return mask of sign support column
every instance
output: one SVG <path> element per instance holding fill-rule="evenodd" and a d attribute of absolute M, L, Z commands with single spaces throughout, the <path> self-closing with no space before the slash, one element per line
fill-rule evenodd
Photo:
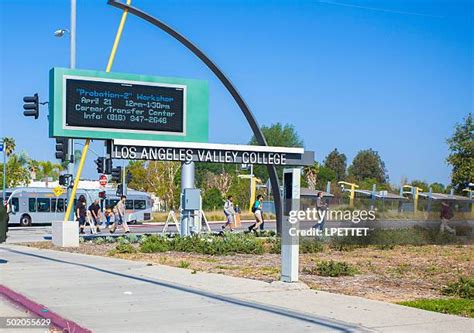
<path fill-rule="evenodd" d="M 291 223 L 289 219 L 290 211 L 300 210 L 300 189 L 301 169 L 297 168 L 293 168 L 291 169 L 284 169 L 283 177 L 284 201 L 283 205 L 284 207 L 281 240 L 281 281 L 286 282 L 298 282 L 299 257 L 299 238 L 298 234 L 299 228 L 299 222 Z"/>
<path fill-rule="evenodd" d="M 190 211 L 183 209 L 184 205 L 184 201 L 185 189 L 194 188 L 195 184 L 195 165 L 193 161 L 189 162 L 183 162 L 181 170 L 181 225 L 180 223 L 181 229 L 181 236 L 188 236 L 190 233 L 189 229 L 193 224 L 193 218 Z"/>

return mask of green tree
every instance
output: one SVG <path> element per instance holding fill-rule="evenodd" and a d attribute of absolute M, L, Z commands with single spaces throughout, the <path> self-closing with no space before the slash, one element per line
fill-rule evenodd
<path fill-rule="evenodd" d="M 9 188 L 15 187 L 21 185 L 27 185 L 30 181 L 30 173 L 26 165 L 24 154 L 19 154 L 19 155 L 12 153 L 9 157 L 6 168 L 6 177 L 7 175 L 6 187 L 11 187 Z M 0 187 L 4 186 L 3 185 L 3 177 L 0 177 Z M 4 171 L 4 166 L 2 163 L 1 168 L 3 174 Z"/>
<path fill-rule="evenodd" d="M 356 181 L 362 181 L 368 178 L 372 178 L 376 180 L 380 184 L 388 182 L 388 176 L 386 171 L 385 164 L 377 152 L 371 149 L 359 151 L 354 159 L 348 169 L 349 176 Z"/>
<path fill-rule="evenodd" d="M 269 126 L 262 126 L 261 130 L 269 146 L 294 147 L 303 147 L 303 140 L 301 139 L 293 126 L 289 124 L 282 125 L 282 124 L 278 122 Z M 261 165 L 256 165 L 254 168 L 254 174 L 263 181 L 267 181 L 265 180 L 268 179 L 268 175 L 267 168 Z M 254 135 L 250 138 L 249 144 L 254 145 L 259 145 Z M 282 172 L 283 168 L 277 166 L 277 172 L 281 180 Z"/>
<path fill-rule="evenodd" d="M 374 184 L 376 187 L 376 191 L 381 191 L 385 190 L 389 191 L 392 190 L 390 184 L 386 183 L 380 183 L 377 179 L 373 178 L 366 178 L 366 179 L 359 181 L 356 182 L 359 187 L 359 189 L 372 191 Z"/>
<path fill-rule="evenodd" d="M 448 164 L 452 165 L 451 183 L 456 192 L 460 193 L 467 183 L 474 181 L 474 123 L 472 113 L 469 113 L 462 124 L 456 124 L 454 133 L 447 141 L 449 147 L 450 153 L 447 159 Z"/>
<path fill-rule="evenodd" d="M 50 162 L 52 161 L 40 161 L 39 164 L 41 174 L 42 178 L 45 182 L 46 186 L 48 186 L 49 178 L 52 178 L 53 180 L 57 180 L 59 176 L 59 174 L 62 169 L 62 168 L 61 164 L 55 163 Z"/>
<path fill-rule="evenodd" d="M 321 190 L 325 190 L 327 188 L 325 187 L 329 181 L 334 184 L 336 180 L 336 173 L 334 170 L 324 166 L 320 166 L 318 175 L 317 180 L 318 185 Z"/>
<path fill-rule="evenodd" d="M 335 180 L 339 181 L 345 179 L 346 175 L 347 161 L 345 154 L 341 153 L 338 152 L 337 148 L 334 149 L 334 150 L 327 155 L 324 161 L 324 166 L 330 169 L 334 170 L 334 171 L 336 175 L 336 179 Z"/>
<path fill-rule="evenodd" d="M 203 203 L 203 209 L 207 211 L 216 210 L 217 210 L 223 207 L 223 198 L 221 192 L 216 188 L 211 188 L 204 193 L 203 198 L 202 205 Z"/>
<path fill-rule="evenodd" d="M 179 192 L 180 190 L 178 186 L 179 182 L 177 178 L 179 177 L 180 166 L 180 162 L 165 162 L 157 161 L 147 162 L 140 161 L 136 162 L 130 162 L 128 169 L 132 175 L 132 179 L 130 186 L 137 190 L 155 193 L 165 204 L 166 208 L 169 209 L 175 208 L 179 206 Z"/>
<path fill-rule="evenodd" d="M 446 189 L 444 185 L 444 184 L 436 182 L 429 185 L 431 186 L 432 192 L 437 193 L 445 193 Z"/>
<path fill-rule="evenodd" d="M 413 180 L 410 184 L 410 185 L 415 186 L 422 189 L 423 192 L 428 192 L 429 190 L 429 186 L 427 182 L 419 180 Z"/>
<path fill-rule="evenodd" d="M 238 205 L 242 211 L 247 211 L 249 208 L 250 202 L 250 184 L 248 179 L 237 178 L 232 184 L 227 194 L 225 195 L 232 195 L 234 198 L 234 205 Z"/>

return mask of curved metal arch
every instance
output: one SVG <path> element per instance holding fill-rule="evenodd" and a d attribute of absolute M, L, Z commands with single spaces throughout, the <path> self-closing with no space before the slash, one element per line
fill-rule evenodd
<path fill-rule="evenodd" d="M 177 40 L 193 53 L 215 74 L 232 96 L 243 113 L 255 136 L 259 145 L 268 145 L 264 136 L 252 112 L 240 94 L 231 82 L 212 60 L 208 57 L 194 44 L 181 34 L 163 22 L 135 7 L 113 0 L 108 0 L 108 4 L 112 6 L 123 10 L 127 9 L 130 13 L 143 19 L 154 25 L 168 34 Z M 282 202 L 278 177 L 275 167 L 268 165 L 267 168 L 269 174 L 274 200 L 277 223 L 277 231 L 280 235 L 282 220 Z"/>

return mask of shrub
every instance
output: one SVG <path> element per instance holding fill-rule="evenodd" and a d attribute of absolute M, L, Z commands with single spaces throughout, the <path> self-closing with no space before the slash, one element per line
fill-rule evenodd
<path fill-rule="evenodd" d="M 455 296 L 467 299 L 474 300 L 474 278 L 468 277 L 459 277 L 458 281 L 450 283 L 441 290 L 444 295 Z"/>
<path fill-rule="evenodd" d="M 136 251 L 136 250 L 131 244 L 127 243 L 118 243 L 116 247 L 116 253 L 135 253 Z"/>
<path fill-rule="evenodd" d="M 148 237 L 147 235 L 143 235 L 139 238 L 138 242 L 141 244 L 147 241 Z"/>
<path fill-rule="evenodd" d="M 311 268 L 305 267 L 303 270 L 303 272 L 314 275 L 333 277 L 344 276 L 352 276 L 358 273 L 358 270 L 347 262 L 338 262 L 331 260 L 329 261 L 322 261 L 317 263 L 315 267 L 309 267 Z"/>
<path fill-rule="evenodd" d="M 277 238 L 271 239 L 267 241 L 267 244 L 269 244 L 268 251 L 269 253 L 276 254 L 280 254 L 281 252 L 281 238 L 279 237 Z"/>
<path fill-rule="evenodd" d="M 94 240 L 94 244 L 99 245 L 103 244 L 105 243 L 105 239 L 102 237 L 96 237 Z"/>
<path fill-rule="evenodd" d="M 108 236 L 105 238 L 105 242 L 108 243 L 115 243 L 116 241 L 115 237 Z"/>
<path fill-rule="evenodd" d="M 299 253 L 313 253 L 322 252 L 324 249 L 323 244 L 319 241 L 315 239 L 304 238 L 300 238 L 299 245 Z"/>
<path fill-rule="evenodd" d="M 122 244 L 130 244 L 130 241 L 126 238 L 122 236 L 121 236 L 117 238 L 117 243 Z"/>
<path fill-rule="evenodd" d="M 265 241 L 258 239 L 252 235 L 230 234 L 226 234 L 220 237 L 216 237 L 207 235 L 196 235 L 189 237 L 174 237 L 171 243 L 171 249 L 177 251 L 199 253 L 213 255 L 226 255 L 238 253 L 253 254 L 264 254 L 264 245 Z"/>
<path fill-rule="evenodd" d="M 127 234 L 125 237 L 129 242 L 133 244 L 133 243 L 137 243 L 139 239 L 137 235 L 135 234 Z"/>
<path fill-rule="evenodd" d="M 153 235 L 149 237 L 148 237 L 143 241 L 141 242 L 140 247 L 140 251 L 146 253 L 167 252 L 170 248 L 170 243 L 167 238 L 159 236 Z"/>
<path fill-rule="evenodd" d="M 446 233 L 439 233 L 439 231 L 435 229 L 427 229 L 419 227 L 413 227 L 415 228 L 393 229 L 394 230 L 386 229 L 379 229 L 371 230 L 367 236 L 361 237 L 354 236 L 338 237 L 332 237 L 330 247 L 342 251 L 357 248 L 366 247 L 370 245 L 373 245 L 381 249 L 392 249 L 398 245 L 413 245 L 418 246 L 432 244 L 437 244 L 441 245 L 446 244 L 456 244 L 457 240 L 456 237 Z"/>

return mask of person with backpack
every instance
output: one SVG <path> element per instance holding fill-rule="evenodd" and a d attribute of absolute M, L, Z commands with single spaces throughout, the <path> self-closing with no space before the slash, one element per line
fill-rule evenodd
<path fill-rule="evenodd" d="M 249 232 L 252 231 L 256 232 L 261 224 L 263 223 L 263 195 L 259 194 L 261 195 L 258 195 L 256 200 L 251 209 L 254 214 L 256 221 L 257 222 L 248 227 Z"/>
<path fill-rule="evenodd" d="M 125 206 L 126 196 L 122 195 L 119 202 L 116 205 L 113 210 L 113 211 L 115 215 L 114 222 L 111 229 L 110 228 L 110 233 L 114 233 L 116 229 L 119 222 L 121 223 L 125 233 L 130 233 L 130 230 L 127 224 L 125 216 L 126 212 L 126 204 Z"/>
<path fill-rule="evenodd" d="M 233 231 L 232 226 L 233 221 L 234 223 L 235 217 L 235 213 L 236 213 L 234 208 L 233 199 L 232 195 L 229 195 L 224 205 L 224 213 L 226 217 L 226 221 L 225 225 L 222 226 L 222 230 L 225 230 L 227 226 L 230 226 L 230 231 L 232 232 Z"/>

